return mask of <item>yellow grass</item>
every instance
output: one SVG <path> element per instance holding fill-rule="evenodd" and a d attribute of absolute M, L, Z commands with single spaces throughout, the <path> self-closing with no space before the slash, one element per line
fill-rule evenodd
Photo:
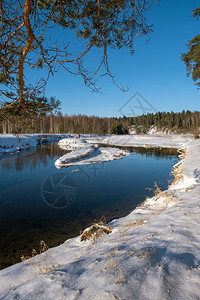
<path fill-rule="evenodd" d="M 54 268 L 60 265 L 54 261 L 51 256 L 47 251 L 49 249 L 45 242 L 42 240 L 40 241 L 39 250 L 37 251 L 34 249 L 32 249 L 32 253 L 31 256 L 26 256 L 22 255 L 21 258 L 22 263 L 28 259 L 33 258 L 39 254 L 45 253 L 46 254 L 37 260 L 31 260 L 30 265 L 31 269 L 35 275 L 36 276 L 38 276 L 49 271 Z"/>
<path fill-rule="evenodd" d="M 112 227 L 110 226 L 105 225 L 106 223 L 106 218 L 103 216 L 99 221 L 93 224 L 88 228 L 83 231 L 80 237 L 81 242 L 82 241 L 91 240 L 95 241 L 101 237 L 104 233 L 106 234 L 110 234 L 112 231 Z"/>

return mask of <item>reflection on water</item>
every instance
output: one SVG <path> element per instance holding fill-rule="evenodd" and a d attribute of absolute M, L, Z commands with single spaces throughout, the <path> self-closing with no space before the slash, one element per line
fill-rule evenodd
<path fill-rule="evenodd" d="M 25 150 L 18 152 L 16 151 L 12 154 L 2 154 L 0 157 L 2 170 L 12 170 L 18 172 L 24 169 L 25 168 L 32 170 L 39 167 L 44 167 L 46 166 L 53 161 L 54 161 L 55 156 L 61 156 L 71 151 L 66 151 L 66 149 L 62 149 L 58 147 L 57 143 L 49 143 L 51 144 L 43 145 L 36 150 L 36 148 L 32 148 L 27 150 Z M 16 159 L 11 159 L 11 158 L 15 158 Z"/>
<path fill-rule="evenodd" d="M 67 148 L 69 147 L 61 146 L 58 147 L 57 143 L 52 143 L 40 146 L 37 150 L 34 148 L 17 152 L 17 151 L 11 154 L 3 154 L 0 156 L 1 166 L 2 170 L 12 170 L 18 172 L 25 168 L 29 168 L 31 170 L 41 166 L 45 167 L 50 163 L 55 161 L 55 157 L 59 157 L 72 151 Z M 171 159 L 175 156 L 178 157 L 177 149 L 159 148 L 129 147 L 121 147 L 123 149 L 129 150 L 129 151 L 141 154 L 142 156 L 151 157 L 161 157 Z M 106 147 L 106 144 L 101 146 Z M 10 159 L 14 157 L 16 159 Z M 111 146 L 114 147 L 116 146 Z"/>
<path fill-rule="evenodd" d="M 173 158 L 170 156 L 174 156 L 178 157 L 178 154 L 176 149 L 161 148 L 157 147 L 153 148 L 137 147 L 133 149 L 135 152 L 141 154 L 142 156 L 145 155 L 147 157 L 153 156 L 154 157 L 161 157 L 169 159 Z"/>
<path fill-rule="evenodd" d="M 171 156 L 175 156 L 178 157 L 178 153 L 176 149 L 171 148 L 153 147 L 120 147 L 111 145 L 107 145 L 101 144 L 103 145 L 98 145 L 104 147 L 109 147 L 120 148 L 131 151 L 132 152 L 138 153 L 147 157 L 156 157 L 160 158 L 161 157 L 169 159 L 173 157 Z"/>
<path fill-rule="evenodd" d="M 61 149 L 54 143 L 43 145 L 37 149 L 32 149 L 11 155 L 1 155 L 0 162 L 0 181 L 1 185 L 0 202 L 0 269 L 20 261 L 21 255 L 30 255 L 32 248 L 36 248 L 42 238 L 50 247 L 58 245 L 68 238 L 78 235 L 84 228 L 105 215 L 107 221 L 127 214 L 136 207 L 136 205 L 152 194 L 146 187 L 153 188 L 156 181 L 161 188 L 166 188 L 172 166 L 178 161 L 176 150 L 162 149 L 129 148 L 132 152 L 130 156 L 123 159 L 104 163 L 71 167 L 58 170 L 54 165 L 55 160 L 66 153 L 66 150 Z"/>

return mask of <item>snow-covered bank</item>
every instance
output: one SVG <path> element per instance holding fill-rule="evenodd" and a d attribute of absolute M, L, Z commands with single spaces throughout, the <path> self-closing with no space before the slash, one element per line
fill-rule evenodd
<path fill-rule="evenodd" d="M 11 134 L 5 134 L 7 135 L 1 134 L 0 135 L 0 153 L 12 152 L 15 151 L 32 147 L 36 147 L 37 146 L 37 142 L 32 138 L 25 135 L 16 136 Z"/>
<path fill-rule="evenodd" d="M 92 154 L 94 153 L 95 149 L 93 146 L 86 146 L 78 150 L 73 151 L 64 155 L 55 161 L 55 165 L 56 167 L 60 167 L 68 165 L 72 162 L 77 160 L 81 160 L 83 158 L 87 157 Z"/>
<path fill-rule="evenodd" d="M 40 144 L 46 142 L 51 142 L 60 140 L 61 138 L 65 138 L 69 136 L 70 135 L 64 134 L 66 135 L 54 134 L 23 134 L 18 135 L 10 134 L 0 134 L 0 153 L 11 153 L 20 150 L 27 149 L 32 147 L 36 147 Z"/>
<path fill-rule="evenodd" d="M 126 150 L 123 150 L 115 148 L 107 147 L 105 148 L 101 147 L 96 149 L 90 145 L 79 150 L 76 150 L 69 153 L 56 160 L 55 165 L 57 168 L 76 165 L 83 165 L 87 164 L 98 163 L 115 160 L 117 159 L 121 159 L 126 156 L 130 155 L 130 152 Z"/>
<path fill-rule="evenodd" d="M 117 159 L 122 158 L 125 156 L 130 155 L 130 151 L 124 150 L 109 147 L 105 148 L 98 148 L 98 145 L 94 145 L 96 146 L 96 148 L 92 145 L 90 144 L 94 144 L 94 140 L 92 140 L 92 143 L 87 143 L 85 139 L 77 138 L 78 137 L 74 138 L 67 138 L 63 139 L 58 142 L 59 147 L 66 150 L 75 150 L 71 152 L 70 152 L 56 160 L 55 165 L 57 168 L 66 167 L 74 165 L 81 165 L 86 164 L 97 163 L 114 160 Z M 87 157 L 90 156 L 89 158 Z"/>
<path fill-rule="evenodd" d="M 182 135 L 132 135 L 128 134 L 130 135 L 114 135 L 103 137 L 90 137 L 86 138 L 87 142 L 90 143 L 97 143 L 113 145 L 117 146 L 138 147 L 157 147 L 176 148 L 180 148 L 186 143 L 192 140 L 192 136 Z"/>
<path fill-rule="evenodd" d="M 58 144 L 60 148 L 67 150 L 74 150 L 82 148 L 86 146 L 87 144 L 87 142 L 83 139 L 79 138 L 75 137 L 77 138 L 65 138 L 61 140 L 59 140 Z"/>
<path fill-rule="evenodd" d="M 118 146 L 132 146 L 134 147 L 141 146 L 164 147 L 179 148 L 185 143 L 192 139 L 190 136 L 182 135 L 116 135 L 99 136 L 95 135 L 82 135 L 84 139 L 78 139 L 78 136 L 74 134 L 28 134 L 24 135 L 4 134 L 0 134 L 0 153 L 7 152 L 11 152 L 16 151 L 20 149 L 26 149 L 31 147 L 35 147 L 39 144 L 46 142 L 58 141 L 61 148 L 68 150 L 72 150 L 83 147 L 87 145 L 87 143 L 92 144 L 106 144 Z"/>
<path fill-rule="evenodd" d="M 112 233 L 103 236 L 95 242 L 91 241 L 81 242 L 79 237 L 68 240 L 60 246 L 50 249 L 47 253 L 0 271 L 0 299 L 53 299 L 58 298 L 70 300 L 75 299 L 87 300 L 106 299 L 120 299 L 124 300 L 141 299 L 149 300 L 172 299 L 199 299 L 200 291 L 200 208 L 200 141 L 191 141 L 185 144 L 185 140 L 180 147 L 185 149 L 185 153 L 180 152 L 182 160 L 175 167 L 175 180 L 168 190 L 157 194 L 152 198 L 146 201 L 126 217 L 113 221 L 109 224 L 113 228 Z M 166 144 L 163 140 L 162 144 Z"/>
<path fill-rule="evenodd" d="M 108 136 L 82 135 L 84 138 L 66 138 L 59 141 L 58 144 L 62 149 L 70 150 L 79 149 L 67 154 L 60 158 L 55 162 L 55 166 L 60 168 L 66 166 L 79 165 L 95 163 L 109 161 L 121 158 L 130 154 L 129 151 L 109 147 L 105 148 L 100 147 L 91 153 L 89 150 L 90 145 L 94 144 L 97 148 L 99 144 L 103 144 L 112 146 L 131 147 L 159 147 L 176 148 L 180 148 L 188 142 L 192 140 L 191 136 L 179 135 L 174 136 L 172 135 L 132 135 L 112 135 Z M 92 157 L 86 158 L 93 153 Z"/>

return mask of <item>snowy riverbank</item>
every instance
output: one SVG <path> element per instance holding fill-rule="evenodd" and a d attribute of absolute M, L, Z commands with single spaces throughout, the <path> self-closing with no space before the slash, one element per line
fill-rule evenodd
<path fill-rule="evenodd" d="M 95 148 L 92 146 L 86 146 L 78 150 L 75 150 L 71 152 L 64 155 L 56 160 L 55 165 L 56 167 L 60 167 L 68 165 L 73 162 L 79 160 L 83 159 L 84 158 L 89 156 L 95 152 Z"/>
<path fill-rule="evenodd" d="M 114 145 L 117 146 L 138 147 L 156 147 L 177 148 L 183 147 L 184 144 L 188 142 L 192 139 L 192 137 L 188 135 L 166 135 L 162 134 L 158 135 L 136 135 L 132 134 L 130 135 L 112 135 L 104 137 L 103 136 L 99 137 L 98 136 L 94 137 L 92 137 L 86 136 L 85 138 L 88 143 L 94 143 L 109 144 L 110 146 Z"/>
<path fill-rule="evenodd" d="M 56 160 L 55 165 L 57 168 L 66 167 L 74 165 L 83 165 L 87 164 L 104 162 L 119 159 L 131 154 L 129 151 L 115 148 L 107 147 L 102 148 L 102 147 L 98 148 L 98 144 L 94 145 L 96 146 L 91 145 L 91 143 L 87 143 L 86 140 L 78 138 L 66 138 L 59 141 L 58 144 L 60 148 L 68 150 L 73 150 L 73 151 L 64 155 Z"/>
<path fill-rule="evenodd" d="M 118 146 L 147 147 L 164 147 L 177 148 L 182 147 L 183 144 L 191 140 L 191 136 L 185 135 L 121 135 L 109 135 L 105 136 L 89 135 L 80 135 L 84 138 L 80 139 L 79 140 L 77 134 L 25 134 L 21 135 L 7 134 L 0 134 L 0 153 L 7 153 L 29 148 L 34 147 L 44 142 L 60 141 L 59 144 L 60 147 L 67 150 L 74 150 L 83 146 L 85 146 L 85 142 L 93 144 L 106 144 Z M 66 144 L 66 140 L 69 138 L 72 140 L 77 140 L 77 143 L 70 143 Z"/>
<path fill-rule="evenodd" d="M 0 153 L 4 153 L 17 151 L 23 149 L 27 149 L 33 147 L 37 147 L 37 142 L 34 138 L 24 135 L 16 136 L 12 134 L 0 134 Z"/>
<path fill-rule="evenodd" d="M 40 144 L 45 142 L 49 142 L 58 141 L 62 138 L 68 137 L 70 135 L 50 134 L 22 134 L 18 135 L 10 134 L 0 134 L 0 154 L 3 153 L 14 153 L 15 151 L 19 151 L 36 147 Z"/>
<path fill-rule="evenodd" d="M 79 299 L 83 300 L 110 299 L 146 299 L 199 299 L 200 291 L 200 208 L 200 142 L 181 136 L 168 137 L 134 136 L 114 136 L 105 138 L 112 144 L 127 146 L 158 146 L 179 148 L 181 160 L 175 167 L 175 180 L 169 187 L 167 191 L 162 192 L 158 190 L 155 196 L 147 200 L 126 217 L 114 220 L 109 224 L 112 228 L 112 234 L 105 234 L 96 241 L 81 242 L 80 237 L 74 238 L 57 247 L 50 249 L 45 253 L 34 258 L 0 271 L 0 299 L 45 299 L 52 300 L 56 298 L 67 299 Z M 102 137 L 101 142 L 106 140 Z"/>

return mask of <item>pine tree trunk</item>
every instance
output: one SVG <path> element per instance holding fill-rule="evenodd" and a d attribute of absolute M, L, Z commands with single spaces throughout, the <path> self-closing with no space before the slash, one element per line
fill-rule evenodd
<path fill-rule="evenodd" d="M 21 54 L 21 55 L 18 67 L 19 81 L 19 99 L 22 106 L 24 107 L 25 103 L 24 96 L 24 61 L 28 53 L 35 38 L 32 30 L 29 17 L 30 17 L 32 7 L 33 3 L 32 0 L 26 0 L 25 3 L 23 16 L 24 22 L 28 36 L 28 38 L 25 46 Z"/>

